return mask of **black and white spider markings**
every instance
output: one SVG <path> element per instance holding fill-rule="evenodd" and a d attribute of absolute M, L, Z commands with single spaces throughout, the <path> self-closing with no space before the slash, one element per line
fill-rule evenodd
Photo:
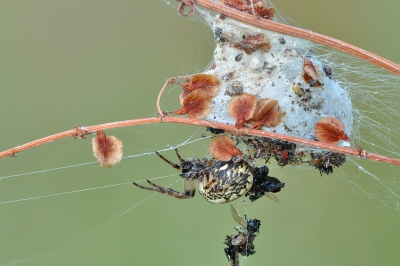
<path fill-rule="evenodd" d="M 280 191 L 285 186 L 278 179 L 268 176 L 268 169 L 265 165 L 259 168 L 251 166 L 245 158 L 236 157 L 227 162 L 218 161 L 213 159 L 205 159 L 191 158 L 185 160 L 181 158 L 176 148 L 175 150 L 176 154 L 180 161 L 180 164 L 176 164 L 170 161 L 157 152 L 156 153 L 159 157 L 176 169 L 182 172 L 178 175 L 184 180 L 184 192 L 179 192 L 172 189 L 159 186 L 148 180 L 147 181 L 152 187 L 146 187 L 133 182 L 133 184 L 139 188 L 157 192 L 180 199 L 186 199 L 194 197 L 196 189 L 196 179 L 198 182 L 198 189 L 200 194 L 208 201 L 212 203 L 219 204 L 232 201 L 246 194 L 253 201 L 270 192 L 275 193 Z"/>

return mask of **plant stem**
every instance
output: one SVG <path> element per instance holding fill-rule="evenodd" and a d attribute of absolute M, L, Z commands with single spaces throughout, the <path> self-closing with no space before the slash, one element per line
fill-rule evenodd
<path fill-rule="evenodd" d="M 317 33 L 310 30 L 307 30 L 283 24 L 267 19 L 261 19 L 256 16 L 239 11 L 219 3 L 208 0 L 197 0 L 196 4 L 203 7 L 217 12 L 230 17 L 239 21 L 276 32 L 308 40 L 328 46 L 371 63 L 388 71 L 400 77 L 400 65 L 393 62 L 368 51 L 347 43 L 328 36 Z"/>
<path fill-rule="evenodd" d="M 222 129 L 230 133 L 237 135 L 259 136 L 292 142 L 312 147 L 355 156 L 359 156 L 360 152 L 356 149 L 349 148 L 331 145 L 316 141 L 271 132 L 256 130 L 252 130 L 244 128 L 240 129 L 236 129 L 234 126 L 220 123 L 202 120 L 186 118 L 166 116 L 162 118 L 146 118 L 122 121 L 96 125 L 83 128 L 90 134 L 98 130 L 103 130 L 138 125 L 160 123 L 171 123 L 192 125 Z M 0 159 L 9 156 L 13 156 L 17 153 L 40 145 L 60 139 L 77 135 L 77 129 L 73 129 L 36 140 L 10 149 L 2 152 L 0 152 Z M 397 159 L 369 152 L 365 158 L 370 160 L 382 162 L 400 166 L 400 159 Z"/>

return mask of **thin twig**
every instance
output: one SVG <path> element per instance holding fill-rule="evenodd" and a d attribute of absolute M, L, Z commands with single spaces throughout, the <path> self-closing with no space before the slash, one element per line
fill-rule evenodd
<path fill-rule="evenodd" d="M 298 137 L 285 135 L 271 132 L 256 130 L 250 130 L 246 128 L 236 129 L 234 126 L 210 121 L 186 118 L 178 117 L 170 117 L 166 116 L 162 118 L 147 118 L 121 121 L 85 127 L 85 129 L 90 133 L 101 130 L 146 124 L 163 123 L 171 123 L 191 125 L 218 128 L 237 135 L 244 135 L 265 137 L 292 142 L 308 146 L 355 156 L 359 156 L 359 151 L 355 149 L 331 145 L 316 141 L 306 139 Z M 76 129 L 66 131 L 33 141 L 10 149 L 2 152 L 0 152 L 0 159 L 9 156 L 13 156 L 17 153 L 34 147 L 60 139 L 76 135 Z M 368 155 L 366 159 L 387 163 L 400 166 L 400 159 L 397 159 L 368 152 Z"/>
<path fill-rule="evenodd" d="M 276 32 L 285 34 L 301 38 L 325 45 L 333 48 L 371 63 L 388 71 L 400 77 L 400 65 L 363 49 L 331 37 L 307 30 L 290 26 L 269 20 L 270 19 L 261 19 L 253 15 L 242 12 L 229 7 L 217 2 L 208 0 L 197 0 L 196 4 L 203 7 L 220 13 L 235 19 L 239 21 Z"/>

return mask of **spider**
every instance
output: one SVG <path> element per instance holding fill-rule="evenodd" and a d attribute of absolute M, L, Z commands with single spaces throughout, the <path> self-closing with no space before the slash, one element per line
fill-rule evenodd
<path fill-rule="evenodd" d="M 253 184 L 253 175 L 254 169 L 245 159 L 235 160 L 233 159 L 228 162 L 223 162 L 211 159 L 202 159 L 194 158 L 183 160 L 179 154 L 177 149 L 175 149 L 176 154 L 180 161 L 180 165 L 170 161 L 157 152 L 155 152 L 159 157 L 176 169 L 182 171 L 179 175 L 184 181 L 184 192 L 182 193 L 169 188 L 159 186 L 148 180 L 147 181 L 152 187 L 146 187 L 133 182 L 133 184 L 139 188 L 157 192 L 180 199 L 188 199 L 194 197 L 196 188 L 195 180 L 198 180 L 198 189 L 200 194 L 208 201 L 212 203 L 219 204 L 232 201 L 244 195 L 249 191 Z"/>

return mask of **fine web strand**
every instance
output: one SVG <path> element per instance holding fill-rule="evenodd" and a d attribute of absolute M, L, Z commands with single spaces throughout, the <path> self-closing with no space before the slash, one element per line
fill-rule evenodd
<path fill-rule="evenodd" d="M 72 190 L 68 191 L 30 197 L 18 199 L 8 200 L 3 200 L 0 204 L 6 204 L 19 202 L 40 199 L 59 196 L 78 193 L 85 192 L 102 189 L 110 188 L 118 186 L 127 185 L 132 186 L 132 189 L 137 189 L 133 187 L 132 182 L 126 182 L 122 183 L 111 184 L 102 186 L 95 186 L 87 188 Z M 19 178 L 32 175 L 38 174 L 42 174 L 52 172 L 59 172 L 75 168 L 80 168 L 84 166 L 89 166 L 95 164 L 96 168 L 99 163 L 96 161 L 90 162 L 77 164 L 66 166 L 59 167 L 40 170 L 16 174 L 0 177 L 3 182 L 8 179 Z M 196 136 L 200 135 L 199 128 L 184 141 L 175 145 L 169 145 L 165 148 L 157 151 L 161 153 L 173 150 L 185 146 L 190 146 L 194 151 L 197 143 L 198 142 L 204 141 L 208 138 L 204 137 L 196 138 Z M 139 183 L 144 182 L 148 179 L 151 180 L 155 180 L 162 179 L 179 175 L 176 172 L 175 174 L 159 176 L 157 177 L 148 176 L 147 178 L 138 180 L 139 179 L 132 178 L 132 181 Z M 154 151 L 143 151 L 143 152 L 135 154 L 124 156 L 125 159 L 136 159 L 140 157 L 154 155 L 152 156 L 156 156 Z M 144 148 L 147 150 L 151 150 L 150 148 Z M 156 160 L 158 162 L 162 162 L 160 161 Z"/>
<path fill-rule="evenodd" d="M 400 88 L 400 78 L 377 67 L 361 60 L 328 47 L 305 40 L 293 38 L 293 47 L 302 53 L 304 57 L 311 57 L 321 62 L 321 70 L 332 80 L 340 85 L 350 97 L 353 109 L 352 113 L 353 119 L 350 135 L 350 143 L 353 147 L 358 144 L 367 152 L 372 152 L 396 158 L 400 158 L 400 115 L 400 96 L 398 92 Z M 356 160 L 348 155 L 347 163 L 339 168 L 334 168 L 334 172 L 338 173 L 339 178 L 346 180 L 350 190 L 355 194 L 364 196 L 377 203 L 373 206 L 385 206 L 398 209 L 400 190 L 396 183 L 399 176 L 399 171 L 398 167 L 387 165 L 365 160 Z M 279 21 L 297 26 L 293 21 L 278 11 L 275 17 Z M 325 104 L 336 106 L 339 98 L 333 95 L 329 98 L 325 98 Z M 240 38 L 236 38 L 229 34 L 223 35 L 229 44 L 238 42 Z M 204 12 L 207 21 L 212 21 L 216 14 Z M 256 28 L 252 31 L 247 28 L 247 34 L 258 34 L 261 30 Z M 303 164 L 295 167 L 301 170 L 305 169 L 310 170 L 310 166 Z M 267 33 L 274 38 L 278 38 L 279 34 Z M 218 26 L 222 27 L 223 20 L 220 20 Z M 339 115 L 334 111 L 333 116 Z"/>

